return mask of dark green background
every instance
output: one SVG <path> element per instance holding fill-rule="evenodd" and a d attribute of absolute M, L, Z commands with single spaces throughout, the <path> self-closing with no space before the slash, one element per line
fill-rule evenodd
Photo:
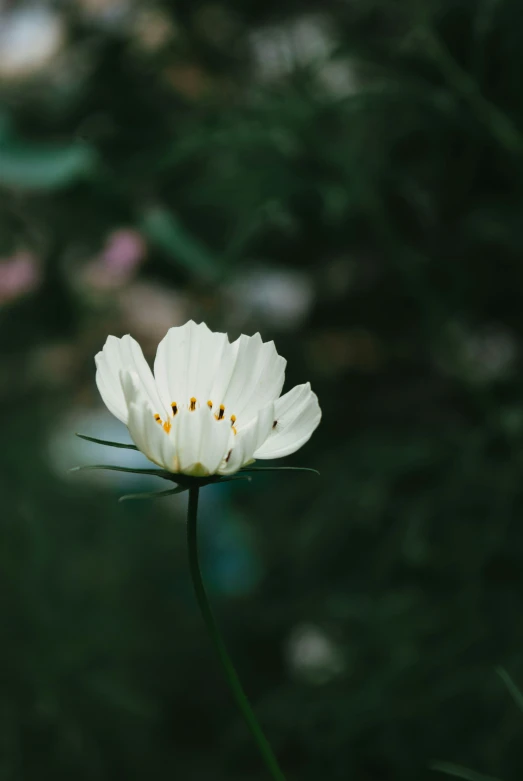
<path fill-rule="evenodd" d="M 261 330 L 289 361 L 287 387 L 310 380 L 323 408 L 323 422 L 308 445 L 284 463 L 317 467 L 322 477 L 296 474 L 258 477 L 251 483 L 206 488 L 202 509 L 203 566 L 216 612 L 243 681 L 290 781 L 416 781 L 441 777 L 429 765 L 448 760 L 509 781 L 521 778 L 523 717 L 495 670 L 501 665 L 523 684 L 523 452 L 522 310 L 523 298 L 523 7 L 520 0 L 378 0 L 122 3 L 128 10 L 110 20 L 82 11 L 87 2 L 55 4 L 68 30 L 57 60 L 27 77 L 0 80 L 0 248 L 3 259 L 24 247 L 39 257 L 43 282 L 30 294 L 0 306 L 0 493 L 0 781 L 129 779 L 267 779 L 209 648 L 190 588 L 185 552 L 182 502 L 116 504 L 118 494 L 162 486 L 67 477 L 66 467 L 120 456 L 74 440 L 73 431 L 124 439 L 125 429 L 100 416 L 92 359 L 108 333 L 141 335 L 121 296 L 143 285 L 184 298 L 184 315 L 231 334 Z M 244 302 L 235 285 L 251 267 L 305 274 L 314 294 L 306 316 L 290 325 L 257 310 L 234 318 Z M 111 230 L 134 226 L 147 241 L 148 260 L 123 289 L 94 294 L 82 281 L 82 264 L 101 250 Z M 141 13 L 154 11 L 173 27 L 161 45 L 140 45 Z M 331 649 L 324 660 L 296 660 L 296 638 L 313 632 Z M 292 38 L 297 49 L 271 65 L 270 46 L 255 58 L 253 41 L 279 40 Z M 140 322 L 156 315 L 136 294 Z M 314 29 L 331 42 L 314 48 Z M 310 35 L 293 34 L 305 16 Z M 149 359 L 154 355 L 153 339 L 143 342 Z M 172 325 L 184 322 L 174 304 Z"/>

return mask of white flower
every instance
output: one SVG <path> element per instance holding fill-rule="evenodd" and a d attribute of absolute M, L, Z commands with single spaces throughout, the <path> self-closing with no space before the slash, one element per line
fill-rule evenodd
<path fill-rule="evenodd" d="M 0 11 L 0 77 L 7 79 L 19 77 L 23 78 L 37 73 L 46 67 L 58 53 L 64 43 L 65 31 L 63 20 L 49 8 L 32 6 Z"/>
<path fill-rule="evenodd" d="M 290 634 L 287 645 L 287 658 L 292 671 L 311 683 L 316 684 L 323 684 L 342 673 L 345 668 L 345 661 L 340 649 L 319 626 L 311 623 L 297 625 Z"/>
<path fill-rule="evenodd" d="M 109 336 L 102 351 L 96 355 L 96 382 L 102 397 L 109 410 L 126 425 L 135 444 L 150 460 L 170 472 L 200 477 L 231 474 L 257 459 L 273 459 L 291 454 L 307 442 L 320 421 L 321 413 L 316 395 L 311 390 L 309 383 L 295 387 L 281 397 L 286 362 L 277 352 L 273 342 L 264 343 L 258 333 L 251 337 L 242 335 L 231 345 L 226 334 L 213 332 L 203 323 L 198 325 L 191 320 L 183 326 L 171 328 L 159 345 L 152 373 L 137 342 L 129 335 L 120 338 Z"/>

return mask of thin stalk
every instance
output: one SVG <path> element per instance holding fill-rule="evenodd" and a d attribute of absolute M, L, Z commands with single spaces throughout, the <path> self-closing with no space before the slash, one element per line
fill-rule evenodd
<path fill-rule="evenodd" d="M 264 762 L 272 777 L 277 781 L 285 781 L 285 777 L 280 769 L 276 758 L 258 723 L 229 656 L 213 615 L 206 593 L 201 574 L 199 563 L 197 529 L 197 516 L 199 492 L 199 487 L 190 487 L 187 520 L 187 536 L 190 570 L 194 589 L 197 601 L 210 638 L 214 646 L 224 670 L 227 681 L 238 706 L 263 758 Z"/>

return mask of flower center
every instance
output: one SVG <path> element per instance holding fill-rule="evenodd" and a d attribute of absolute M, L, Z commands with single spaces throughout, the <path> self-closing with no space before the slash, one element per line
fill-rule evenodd
<path fill-rule="evenodd" d="M 163 421 L 161 417 L 158 413 L 154 413 L 154 418 L 162 427 L 166 433 L 170 432 L 172 425 L 170 420 Z M 220 404 L 216 413 L 213 414 L 216 421 L 221 421 L 225 419 L 225 406 Z M 191 397 L 187 406 L 187 411 L 191 412 L 197 410 L 197 401 L 196 397 Z M 173 419 L 179 412 L 180 408 L 177 402 L 174 401 L 171 403 L 172 417 Z M 237 419 L 233 413 L 230 417 L 232 431 L 236 436 L 237 432 L 237 428 L 234 425 Z M 213 408 L 213 403 L 210 399 L 207 403 L 207 406 L 212 413 Z"/>

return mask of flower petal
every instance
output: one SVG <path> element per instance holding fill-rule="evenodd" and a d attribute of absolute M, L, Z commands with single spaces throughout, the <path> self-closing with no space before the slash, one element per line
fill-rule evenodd
<path fill-rule="evenodd" d="M 244 427 L 242 428 L 230 443 L 232 447 L 217 471 L 220 474 L 224 475 L 231 474 L 238 471 L 242 466 L 253 461 L 253 454 L 267 438 L 269 436 L 273 423 L 275 411 L 275 407 L 274 402 L 270 402 Z"/>
<path fill-rule="evenodd" d="M 197 324 L 190 320 L 185 326 L 171 328 L 159 345 L 154 365 L 154 370 L 157 386 L 165 407 L 169 409 L 174 401 L 179 408 L 188 406 L 191 398 L 196 398 L 199 406 L 207 405 L 214 380 L 220 366 L 223 352 L 230 347 L 226 334 L 212 332 L 205 323 Z"/>
<path fill-rule="evenodd" d="M 310 383 L 295 387 L 276 401 L 275 406 L 275 417 L 276 425 L 272 430 L 267 439 L 254 453 L 255 459 L 269 459 L 283 457 L 295 452 L 307 442 L 318 425 L 321 419 L 321 412 L 316 394 L 311 391 Z"/>
<path fill-rule="evenodd" d="M 277 352 L 273 342 L 264 343 L 258 333 L 251 337 L 242 335 L 230 346 L 231 350 L 225 351 L 223 364 L 228 366 L 219 367 L 218 376 L 211 393 L 211 398 L 218 404 L 224 404 L 226 416 L 235 415 L 238 422 L 237 427 L 245 426 L 268 402 L 278 399 L 284 382 L 286 361 Z"/>
<path fill-rule="evenodd" d="M 162 405 L 156 389 L 156 385 L 151 370 L 144 357 L 140 345 L 129 335 L 125 335 L 120 339 L 113 336 L 108 337 L 102 350 L 95 357 L 97 370 L 96 375 L 96 382 L 100 393 L 104 402 L 112 414 L 124 423 L 128 423 L 128 411 L 120 375 L 121 371 L 133 371 L 137 375 L 139 384 L 157 413 L 165 412 Z"/>
<path fill-rule="evenodd" d="M 135 372 L 121 371 L 121 384 L 128 412 L 128 428 L 132 439 L 140 451 L 154 463 L 172 472 L 175 466 L 175 455 L 174 440 L 163 429 L 162 425 L 156 421 L 154 416 L 156 411 L 152 406 L 141 385 L 139 376 Z"/>
<path fill-rule="evenodd" d="M 171 434 L 174 439 L 177 457 L 176 470 L 192 476 L 205 476 L 216 473 L 218 467 L 226 455 L 230 438 L 232 434 L 229 422 L 225 420 L 216 420 L 211 410 L 206 406 L 193 411 L 183 410 L 179 412 L 175 419 Z"/>

